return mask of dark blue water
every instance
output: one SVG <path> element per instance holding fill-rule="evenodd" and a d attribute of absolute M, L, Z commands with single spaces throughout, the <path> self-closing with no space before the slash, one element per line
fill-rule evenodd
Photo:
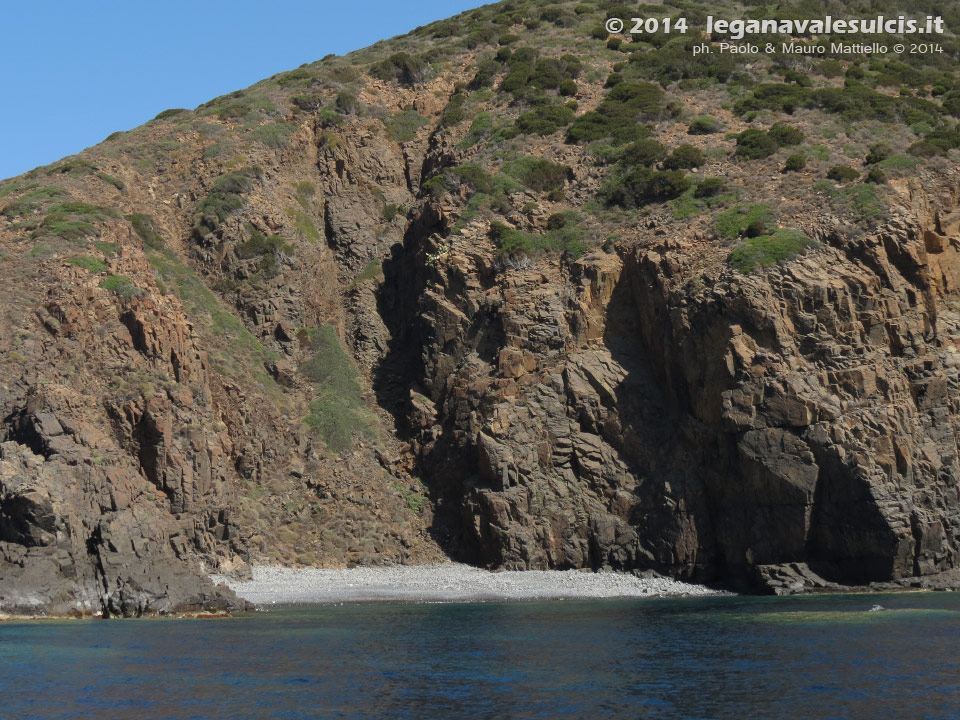
<path fill-rule="evenodd" d="M 375 605 L 290 609 L 222 620 L 54 621 L 0 624 L 0 718 L 558 718 L 960 718 L 960 593 L 780 598 L 735 598 L 426 605 Z M 888 608 L 885 612 L 865 612 L 876 602 Z"/>

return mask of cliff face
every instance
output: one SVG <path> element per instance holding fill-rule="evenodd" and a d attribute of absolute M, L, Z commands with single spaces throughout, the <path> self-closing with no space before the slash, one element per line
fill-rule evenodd
<path fill-rule="evenodd" d="M 584 257 L 565 273 L 555 267 L 513 271 L 486 285 L 491 257 L 455 243 L 441 267 L 431 268 L 416 304 L 419 323 L 408 342 L 424 348 L 421 381 L 432 399 L 429 424 L 417 406 L 411 416 L 424 470 L 451 511 L 446 520 L 460 535 L 460 553 L 474 561 L 513 568 L 566 567 L 653 568 L 691 578 L 774 582 L 790 563 L 808 564 L 826 580 L 858 584 L 939 573 L 956 567 L 958 521 L 956 436 L 957 318 L 949 303 L 956 286 L 958 241 L 915 218 L 890 221 L 873 235 L 852 240 L 824 228 L 821 251 L 758 276 L 692 274 L 710 248 L 695 240 L 667 239 Z"/>
<path fill-rule="evenodd" d="M 660 141 L 697 143 L 697 179 L 721 179 L 729 194 L 711 205 L 692 192 L 634 210 L 609 191 L 613 150 L 586 146 L 557 128 L 513 132 L 541 102 L 470 88 L 486 67 L 502 89 L 515 69 L 485 55 L 490 39 L 451 48 L 438 71 L 384 53 L 323 61 L 189 111 L 174 111 L 78 156 L 0 185 L 0 422 L 0 611 L 11 612 L 138 614 L 242 606 L 228 590 L 211 586 L 206 571 L 243 572 L 251 562 L 314 565 L 433 562 L 449 556 L 492 567 L 652 569 L 683 578 L 775 590 L 933 578 L 958 569 L 958 437 L 960 178 L 943 158 L 903 166 L 882 189 L 857 192 L 883 209 L 858 216 L 833 189 L 808 190 L 848 137 L 809 150 L 828 157 L 797 184 L 771 163 L 741 159 L 730 136 L 687 137 L 690 114 L 720 105 L 712 90 L 671 85 L 682 105 L 646 121 Z M 737 267 L 730 254 L 752 235 L 726 231 L 721 218 L 770 206 L 768 223 L 802 229 L 810 247 L 760 267 Z M 602 112 L 618 57 L 594 37 L 575 87 L 579 113 Z M 813 106 L 790 117 L 809 133 L 829 115 Z M 749 128 L 740 115 L 715 110 L 730 131 Z"/>

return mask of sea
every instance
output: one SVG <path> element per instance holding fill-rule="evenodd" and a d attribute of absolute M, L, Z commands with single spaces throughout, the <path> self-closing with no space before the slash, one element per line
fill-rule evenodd
<path fill-rule="evenodd" d="M 485 719 L 538 718 L 864 718 L 960 718 L 960 592 L 769 597 L 724 597 L 443 604 L 371 604 L 279 608 L 227 619 L 52 620 L 0 623 L 0 717 L 5 719 L 52 718 L 156 719 L 273 718 L 292 720 L 323 718 Z"/>

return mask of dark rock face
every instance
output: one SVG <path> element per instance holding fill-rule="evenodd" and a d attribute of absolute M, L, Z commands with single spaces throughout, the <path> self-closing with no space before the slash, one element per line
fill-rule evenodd
<path fill-rule="evenodd" d="M 395 292 L 414 274 L 422 285 L 393 329 L 421 353 L 413 378 L 429 396 L 410 404 L 408 425 L 419 450 L 421 468 L 436 493 L 445 534 L 461 557 L 488 565 L 512 568 L 576 567 L 651 568 L 698 580 L 726 579 L 746 587 L 771 587 L 757 567 L 816 566 L 790 576 L 789 584 L 867 583 L 933 575 L 958 567 L 957 430 L 958 375 L 957 318 L 949 308 L 958 242 L 924 243 L 926 232 L 918 221 L 894 221 L 871 238 L 850 242 L 831 232 L 820 232 L 825 249 L 793 263 L 751 275 L 697 273 L 697 242 L 670 241 L 623 248 L 618 255 L 589 254 L 567 275 L 557 266 L 490 272 L 495 259 L 469 242 L 450 244 L 440 262 L 422 261 L 446 241 L 435 237 L 407 245 L 405 260 L 393 268 Z"/>
<path fill-rule="evenodd" d="M 178 539 L 177 528 L 156 523 L 146 502 L 132 499 L 138 479 L 120 470 L 102 476 L 59 460 L 47 461 L 17 442 L 5 442 L 0 447 L 0 556 L 3 562 L 3 581 L 0 585 L 0 604 L 6 613 L 67 615 L 101 613 L 108 615 L 135 616 L 215 609 L 242 610 L 246 605 L 225 587 L 216 587 L 199 573 L 187 574 L 172 548 Z M 89 497 L 109 499 L 109 506 L 90 506 Z M 38 419 L 48 430 L 56 421 Z"/>

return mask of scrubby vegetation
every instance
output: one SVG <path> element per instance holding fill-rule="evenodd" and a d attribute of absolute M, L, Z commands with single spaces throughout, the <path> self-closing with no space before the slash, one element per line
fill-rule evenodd
<path fill-rule="evenodd" d="M 832 167 L 831 167 L 827 173 L 827 178 L 842 183 L 849 182 L 858 179 L 860 176 L 860 172 L 850 166 L 842 165 L 837 165 Z"/>
<path fill-rule="evenodd" d="M 297 132 L 297 125 L 287 122 L 278 122 L 255 128 L 250 135 L 256 140 L 273 149 L 278 149 L 288 145 L 292 136 Z"/>
<path fill-rule="evenodd" d="M 108 268 L 107 264 L 100 259 L 87 255 L 71 257 L 67 259 L 67 263 L 86 270 L 92 273 L 100 273 Z"/>
<path fill-rule="evenodd" d="M 755 228 L 759 222 L 766 226 L 771 226 L 776 222 L 772 209 L 766 204 L 746 204 L 733 207 L 717 216 L 714 223 L 714 227 L 718 234 L 724 237 L 733 238 L 746 235 L 747 230 L 752 224 Z"/>
<path fill-rule="evenodd" d="M 385 122 L 387 133 L 390 138 L 399 142 L 407 142 L 415 136 L 418 129 L 427 123 L 427 119 L 420 115 L 416 110 L 409 109 L 404 111 L 392 114 Z"/>
<path fill-rule="evenodd" d="M 114 293 L 119 296 L 125 298 L 131 298 L 143 294 L 143 290 L 139 288 L 129 279 L 125 277 L 116 275 L 110 275 L 100 281 L 99 286 L 104 289 Z"/>
<path fill-rule="evenodd" d="M 688 144 L 682 144 L 673 150 L 669 156 L 664 159 L 663 164 L 663 168 L 667 170 L 672 170 L 693 169 L 701 166 L 706 162 L 706 158 L 704 154 L 700 149 Z"/>
<path fill-rule="evenodd" d="M 197 212 L 198 217 L 195 226 L 197 232 L 202 233 L 214 231 L 225 219 L 242 208 L 244 204 L 243 195 L 251 190 L 263 172 L 257 167 L 247 167 L 240 170 L 223 175 L 216 180 L 208 196 L 198 205 Z"/>
<path fill-rule="evenodd" d="M 783 172 L 797 172 L 803 170 L 806 166 L 806 157 L 802 154 L 793 154 L 788 156 L 784 165 Z"/>
<path fill-rule="evenodd" d="M 543 158 L 523 157 L 509 163 L 504 167 L 504 171 L 524 184 L 528 188 L 543 192 L 559 191 L 563 189 L 567 181 L 573 178 L 572 170 L 568 166 Z"/>
<path fill-rule="evenodd" d="M 688 131 L 690 135 L 704 135 L 716 133 L 721 130 L 721 123 L 715 118 L 709 115 L 704 115 L 696 118 L 690 123 Z"/>
<path fill-rule="evenodd" d="M 382 80 L 392 81 L 411 86 L 423 82 L 427 78 L 429 71 L 429 65 L 422 57 L 412 56 L 406 53 L 397 53 L 369 68 L 371 75 Z"/>
<path fill-rule="evenodd" d="M 302 337 L 311 356 L 300 368 L 301 374 L 314 385 L 316 397 L 310 404 L 310 413 L 304 421 L 321 436 L 329 449 L 335 452 L 345 450 L 352 446 L 354 434 L 363 435 L 371 439 L 376 439 L 375 421 L 373 415 L 364 403 L 358 375 L 351 360 L 343 348 L 333 326 L 325 325 L 319 328 L 302 331 Z"/>
<path fill-rule="evenodd" d="M 795 230 L 782 229 L 770 234 L 765 234 L 749 237 L 743 241 L 742 245 L 731 252 L 728 260 L 735 269 L 743 273 L 749 272 L 757 268 L 789 260 L 794 258 L 806 249 L 815 246 L 814 241 L 802 233 Z"/>
<path fill-rule="evenodd" d="M 554 223 L 554 227 L 543 233 L 534 233 L 522 231 L 511 227 L 501 222 L 491 223 L 490 237 L 502 253 L 507 256 L 525 255 L 531 256 L 549 252 L 558 252 L 574 258 L 580 257 L 587 248 L 585 228 L 581 227 L 574 216 Z"/>
<path fill-rule="evenodd" d="M 152 249 L 160 249 L 165 245 L 162 236 L 156 231 L 153 216 L 146 214 L 135 213 L 126 216 L 126 218 L 131 224 L 134 230 L 144 243 L 145 246 Z"/>
<path fill-rule="evenodd" d="M 567 137 L 569 142 L 589 142 L 605 139 L 621 144 L 637 140 L 649 134 L 640 122 L 657 120 L 675 113 L 677 109 L 664 102 L 665 94 L 661 87 L 648 82 L 625 81 L 616 83 L 595 111 L 590 111 L 577 118 L 568 130 Z"/>

